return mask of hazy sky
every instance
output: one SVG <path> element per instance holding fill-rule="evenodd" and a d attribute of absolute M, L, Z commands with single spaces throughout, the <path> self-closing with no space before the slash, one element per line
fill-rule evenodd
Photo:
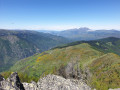
<path fill-rule="evenodd" d="M 73 28 L 84 27 L 88 27 L 92 29 L 120 29 L 120 0 L 0 0 L 0 28 L 9 29 L 44 29 L 59 30 Z"/>

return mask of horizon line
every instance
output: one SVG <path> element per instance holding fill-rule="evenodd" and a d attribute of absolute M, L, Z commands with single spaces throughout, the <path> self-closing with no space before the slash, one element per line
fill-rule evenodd
<path fill-rule="evenodd" d="M 115 30 L 120 31 L 120 29 L 108 28 L 110 29 L 101 28 L 103 29 L 92 29 L 88 27 L 80 27 L 78 28 L 74 28 L 62 29 L 26 29 L 22 28 L 24 29 L 11 28 L 0 28 L 1 31 L 1 29 L 6 30 L 26 30 L 39 31 L 37 30 L 42 31 L 40 30 L 45 31 L 60 31 L 71 30 L 74 29 L 72 30 L 76 29 L 80 29 L 85 28 L 89 30 L 87 31 L 91 31 L 102 30 Z"/>

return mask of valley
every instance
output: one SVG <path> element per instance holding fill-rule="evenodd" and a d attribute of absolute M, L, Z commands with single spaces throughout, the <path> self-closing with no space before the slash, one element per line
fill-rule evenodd
<path fill-rule="evenodd" d="M 59 37 L 54 35 L 42 33 L 34 31 L 22 30 L 16 30 L 18 31 L 12 30 L 2 30 L 1 28 L 0 33 L 0 52 L 1 50 L 0 55 L 0 72 L 8 69 L 14 64 L 15 64 L 15 62 L 19 60 L 35 54 L 36 53 L 40 53 L 44 51 L 52 48 L 58 45 L 67 43 L 70 41 L 65 38 L 61 37 Z"/>
<path fill-rule="evenodd" d="M 0 0 L 0 90 L 120 90 L 120 0 Z"/>
<path fill-rule="evenodd" d="M 73 79 L 84 80 L 82 81 L 88 84 L 89 86 L 98 90 L 106 90 L 110 88 L 119 88 L 120 84 L 120 70 L 119 72 L 120 66 L 120 58 L 119 53 L 117 56 L 117 53 L 120 51 L 118 50 L 116 54 L 114 53 L 114 48 L 118 46 L 115 46 L 111 48 L 111 43 L 110 45 L 107 43 L 110 42 L 115 41 L 113 45 L 118 45 L 117 43 L 115 44 L 115 42 L 119 42 L 119 40 L 118 38 L 114 38 L 110 37 L 112 38 L 107 38 L 99 40 L 93 41 L 85 41 L 72 43 L 61 46 L 59 46 L 50 50 L 43 52 L 39 54 L 34 54 L 34 55 L 19 61 L 12 66 L 8 71 L 2 73 L 2 74 L 6 79 L 11 73 L 12 72 L 18 72 L 20 78 L 22 82 L 31 82 L 32 80 L 37 82 L 39 78 L 45 77 L 45 76 L 49 74 L 53 74 L 61 76 L 67 79 Z M 109 50 L 104 49 L 105 44 L 108 44 L 109 46 L 109 48 L 106 48 Z M 97 41 L 99 44 L 99 45 L 96 43 Z"/>

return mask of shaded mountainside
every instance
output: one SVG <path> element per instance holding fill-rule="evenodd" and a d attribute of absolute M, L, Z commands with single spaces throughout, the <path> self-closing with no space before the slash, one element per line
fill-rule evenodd
<path fill-rule="evenodd" d="M 30 82 L 31 80 L 38 81 L 38 79 L 49 74 L 54 74 L 62 76 L 65 78 L 72 78 L 80 80 L 82 80 L 86 83 L 93 88 L 95 88 L 98 90 L 106 90 L 109 88 L 120 88 L 120 65 L 120 56 L 117 55 L 112 53 L 104 53 L 102 50 L 102 52 L 94 47 L 90 43 L 82 42 L 83 43 L 78 43 L 73 45 L 69 44 L 61 48 L 57 48 L 47 51 L 44 52 L 40 54 L 36 54 L 30 57 L 29 57 L 17 62 L 9 71 L 2 73 L 2 76 L 3 74 L 6 78 L 12 71 L 16 71 L 18 72 L 22 82 Z M 105 39 L 101 41 L 106 41 L 106 39 Z"/>
<path fill-rule="evenodd" d="M 110 37 L 115 37 L 120 38 L 120 31 L 118 30 L 94 30 L 94 31 L 88 28 L 84 27 L 85 28 L 78 28 L 80 29 L 74 28 L 76 29 L 70 29 L 62 31 L 45 31 L 41 30 L 43 31 L 39 30 L 39 32 L 51 33 L 49 34 L 51 34 L 60 36 L 75 40 L 75 41 L 84 40 L 93 40 L 105 38 Z"/>
<path fill-rule="evenodd" d="M 18 60 L 25 58 L 32 55 L 36 53 L 42 52 L 49 49 L 61 44 L 63 44 L 69 42 L 67 39 L 60 37 L 48 34 L 46 34 L 34 31 L 21 31 L 23 30 L 19 31 L 5 30 L 0 30 L 0 71 L 6 70 L 8 68 L 12 65 Z"/>

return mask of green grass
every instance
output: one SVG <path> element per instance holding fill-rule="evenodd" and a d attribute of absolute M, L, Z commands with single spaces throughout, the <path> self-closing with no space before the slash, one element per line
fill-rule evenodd
<path fill-rule="evenodd" d="M 109 37 L 109 38 L 100 39 L 98 40 L 84 41 L 79 41 L 70 43 L 60 46 L 58 46 L 52 49 L 60 48 L 64 48 L 70 46 L 72 46 L 84 43 L 89 43 L 87 44 L 91 45 L 91 47 L 101 52 L 106 53 L 114 53 L 118 55 L 120 55 L 120 38 Z"/>
<path fill-rule="evenodd" d="M 30 56 L 35 54 L 36 53 L 40 53 L 56 46 L 61 44 L 65 44 L 66 43 L 70 41 L 66 39 L 65 38 L 52 35 L 38 32 L 34 31 L 26 31 L 22 30 L 22 31 L 17 30 L 19 31 L 12 30 L 14 31 L 10 30 L 0 30 L 0 72 L 7 70 L 14 64 L 17 62 L 17 61 Z"/>
<path fill-rule="evenodd" d="M 83 44 L 74 45 L 62 48 L 58 48 L 46 51 L 40 54 L 36 54 L 32 56 L 19 61 L 8 71 L 11 72 L 18 72 L 18 73 L 20 76 L 22 82 L 29 82 L 32 80 L 36 81 L 40 78 L 46 75 L 51 74 L 58 74 L 58 71 L 63 67 L 67 66 L 68 63 L 72 61 L 74 64 L 75 62 L 74 69 L 76 69 L 78 64 L 79 66 L 79 68 L 84 72 L 87 67 L 92 75 L 89 80 L 88 83 L 91 87 L 95 88 L 98 90 L 106 90 L 109 88 L 120 88 L 120 58 L 118 55 L 111 53 L 106 53 L 108 54 L 99 51 L 99 50 L 92 48 L 94 47 L 87 43 L 81 43 Z M 6 77 L 8 76 L 7 72 L 3 72 L 2 74 Z M 110 45 L 112 44 L 110 43 L 109 43 Z"/>
<path fill-rule="evenodd" d="M 110 54 L 107 54 L 93 61 L 89 66 L 90 70 L 93 74 L 92 77 L 92 82 L 91 80 L 92 85 L 98 89 L 99 90 L 107 90 L 109 88 L 119 88 L 120 86 L 120 57 L 117 55 L 112 53 L 108 53 Z"/>
<path fill-rule="evenodd" d="M 90 45 L 86 43 L 85 43 L 78 45 L 65 48 L 59 49 L 57 49 L 46 51 L 40 54 L 37 54 L 33 56 L 27 58 L 19 61 L 9 70 L 12 72 L 14 71 L 19 72 L 25 74 L 26 74 L 30 77 L 35 77 L 39 78 L 44 75 L 46 75 L 50 73 L 52 74 L 56 74 L 56 73 L 61 67 L 62 66 L 66 66 L 68 62 L 72 60 L 76 61 L 78 60 L 81 65 L 82 70 L 83 69 L 96 58 L 97 58 L 103 54 L 98 51 L 93 49 L 92 49 Z"/>

